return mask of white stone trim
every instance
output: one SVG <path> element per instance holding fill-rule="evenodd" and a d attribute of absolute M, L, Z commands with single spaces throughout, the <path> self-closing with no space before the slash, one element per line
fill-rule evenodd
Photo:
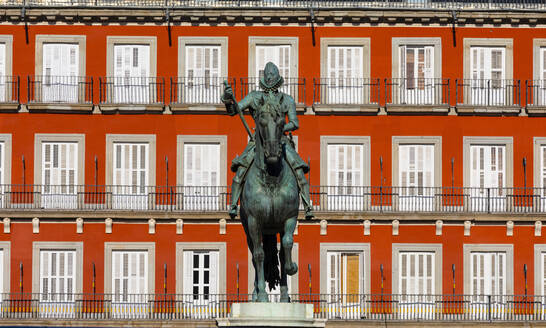
<path fill-rule="evenodd" d="M 206 46 L 216 45 L 220 46 L 220 73 L 220 77 L 228 77 L 228 37 L 216 37 L 194 36 L 179 36 L 178 39 L 178 77 L 183 77 L 185 74 L 186 47 L 199 45 Z"/>
<path fill-rule="evenodd" d="M 290 76 L 285 78 L 298 78 L 298 69 L 299 65 L 298 61 L 299 47 L 299 37 L 265 37 L 249 36 L 248 40 L 248 77 L 257 77 L 254 71 L 256 67 L 256 46 L 261 45 L 290 45 Z"/>
<path fill-rule="evenodd" d="M 32 293 L 40 293 L 40 252 L 43 250 L 74 250 L 76 253 L 76 272 L 75 277 L 76 281 L 74 293 L 83 293 L 83 260 L 84 256 L 83 247 L 83 242 L 50 242 L 34 241 L 32 244 Z"/>
<path fill-rule="evenodd" d="M 506 252 L 506 295 L 512 295 L 514 289 L 513 285 L 514 279 L 514 273 L 513 244 L 463 244 L 464 287 L 464 294 L 469 295 L 471 294 L 471 286 L 472 282 L 471 271 L 471 252 Z"/>
<path fill-rule="evenodd" d="M 3 282 L 3 290 L 0 290 L 0 293 L 9 293 L 10 291 L 10 282 L 11 270 L 10 266 L 11 260 L 11 242 L 9 241 L 0 241 L 0 248 L 3 252 L 3 264 L 2 262 L 3 268 L 2 276 Z"/>
<path fill-rule="evenodd" d="M 546 48 L 546 38 L 534 38 L 533 41 L 533 80 L 539 80 L 543 78 L 541 78 L 540 67 L 540 49 L 542 48 Z"/>
<path fill-rule="evenodd" d="M 184 143 L 220 144 L 220 185 L 227 185 L 227 135 L 177 135 L 177 152 L 176 177 L 177 185 L 184 185 Z"/>
<path fill-rule="evenodd" d="M 74 44 L 78 44 L 78 76 L 86 76 L 86 35 L 42 35 L 38 34 L 40 35 L 36 35 L 35 48 L 35 75 L 43 75 L 43 47 L 44 43 L 51 43 Z"/>
<path fill-rule="evenodd" d="M 156 183 L 156 134 L 106 134 L 105 176 L 106 180 L 106 185 L 113 185 L 113 161 L 114 155 L 113 151 L 114 143 L 147 143 L 149 146 L 149 159 L 148 186 L 154 186 Z"/>
<path fill-rule="evenodd" d="M 364 259 L 362 264 L 363 266 L 362 270 L 364 277 L 364 286 L 362 286 L 363 294 L 370 293 L 371 279 L 371 258 L 370 243 L 320 243 L 320 294 L 327 294 L 327 252 L 335 251 L 344 252 L 358 252 L 362 253 Z"/>
<path fill-rule="evenodd" d="M 363 60 L 362 66 L 363 72 L 363 79 L 370 78 L 370 48 L 371 42 L 369 37 L 359 38 L 324 38 L 324 37 L 320 39 L 320 61 L 321 65 L 320 72 L 320 76 L 323 78 L 328 78 L 327 74 L 328 46 L 361 46 L 363 49 L 363 54 L 362 52 Z"/>
<path fill-rule="evenodd" d="M 183 252 L 187 250 L 214 251 L 219 251 L 219 258 L 218 275 L 219 279 L 218 286 L 218 290 L 219 294 L 226 294 L 226 283 L 227 275 L 226 266 L 227 246 L 225 242 L 176 242 L 176 294 L 183 294 L 184 289 L 183 285 L 184 281 L 184 269 Z"/>
<path fill-rule="evenodd" d="M 9 76 L 13 75 L 13 35 L 0 35 L 0 43 L 6 44 L 5 45 L 6 54 L 5 61 L 5 75 Z"/>
<path fill-rule="evenodd" d="M 148 254 L 148 293 L 153 294 L 155 291 L 155 271 L 156 267 L 155 258 L 155 242 L 104 242 L 104 293 L 112 293 L 112 251 L 146 251 Z"/>
<path fill-rule="evenodd" d="M 157 73 L 157 36 L 107 36 L 107 66 L 106 71 L 108 77 L 114 76 L 114 45 L 146 45 L 150 46 L 150 77 L 156 77 Z"/>
<path fill-rule="evenodd" d="M 540 165 L 541 161 L 541 157 L 540 150 L 541 146 L 546 146 L 546 137 L 534 137 L 533 140 L 533 184 L 535 188 L 540 188 L 541 182 L 540 184 L 541 169 Z M 530 186 L 529 183 L 528 186 Z"/>
<path fill-rule="evenodd" d="M 434 78 L 442 78 L 442 57 L 441 38 L 437 37 L 392 37 L 392 51 L 391 55 L 392 61 L 392 78 L 400 78 L 400 61 L 399 50 L 400 46 L 434 46 Z"/>
<path fill-rule="evenodd" d="M 505 47 L 505 79 L 509 80 L 513 78 L 513 38 L 463 38 L 463 75 L 464 79 L 471 79 L 471 56 L 470 51 L 471 47 Z"/>
<path fill-rule="evenodd" d="M 442 187 L 442 136 L 392 136 L 392 185 L 396 187 L 400 187 L 399 174 L 399 145 L 433 145 L 434 147 L 434 187 Z"/>
<path fill-rule="evenodd" d="M 442 294 L 442 259 L 443 255 L 442 244 L 408 243 L 392 243 L 392 274 L 391 278 L 392 284 L 392 294 L 400 294 L 398 283 L 399 281 L 399 257 L 401 252 L 432 252 L 435 254 L 434 259 L 434 294 Z"/>
<path fill-rule="evenodd" d="M 370 156 L 371 152 L 371 140 L 369 136 L 328 136 L 322 135 L 320 138 L 320 185 L 327 185 L 328 165 L 328 144 L 358 144 L 363 145 L 364 150 L 363 155 L 363 186 L 369 186 L 371 182 L 370 172 L 371 170 Z"/>
<path fill-rule="evenodd" d="M 475 145 L 494 145 L 505 146 L 506 152 L 505 159 L 506 157 L 506 188 L 511 188 L 513 185 L 513 137 L 481 137 L 477 136 L 473 137 L 465 136 L 463 138 L 463 187 L 469 187 L 470 185 L 470 146 Z"/>
<path fill-rule="evenodd" d="M 541 257 L 542 253 L 546 253 L 546 244 L 535 244 L 534 247 L 534 295 L 546 296 L 546 295 L 543 295 L 544 286 L 543 285 L 543 271 L 541 270 L 546 270 L 546 268 L 542 268 L 543 265 Z M 529 278 L 529 271 L 528 276 Z"/>
<path fill-rule="evenodd" d="M 78 165 L 77 170 L 76 185 L 85 184 L 85 134 L 47 134 L 35 133 L 34 150 L 34 184 L 42 184 L 42 142 L 73 142 L 77 143 L 78 151 Z"/>
<path fill-rule="evenodd" d="M 4 163 L 2 163 L 2 167 L 4 168 L 4 175 L 3 179 L 2 184 L 11 184 L 11 177 L 12 155 L 12 134 L 0 134 L 0 142 L 5 144 L 4 145 Z"/>

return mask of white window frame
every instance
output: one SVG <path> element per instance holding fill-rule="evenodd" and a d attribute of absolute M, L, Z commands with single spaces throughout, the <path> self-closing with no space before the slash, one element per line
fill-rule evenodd
<path fill-rule="evenodd" d="M 363 257 L 363 260 L 361 264 L 361 273 L 364 275 L 361 278 L 361 283 L 360 287 L 363 295 L 371 292 L 371 281 L 371 260 L 370 256 L 371 252 L 370 243 L 320 243 L 320 294 L 328 294 L 327 285 L 327 253 L 330 252 L 353 253 L 361 253 Z"/>
<path fill-rule="evenodd" d="M 392 243 L 392 288 L 393 294 L 400 294 L 401 292 L 399 284 L 400 282 L 400 253 L 407 252 L 419 252 L 434 253 L 433 282 L 433 294 L 442 294 L 442 268 L 443 246 L 442 244 L 433 244 L 435 243 L 428 244 L 422 243 L 418 244 L 408 243 Z"/>
<path fill-rule="evenodd" d="M 114 64 L 114 45 L 146 45 L 150 47 L 150 54 L 149 58 L 150 62 L 149 69 L 149 77 L 157 77 L 157 36 L 107 36 L 107 77 L 113 77 L 115 71 Z"/>
<path fill-rule="evenodd" d="M 370 162 L 371 144 L 369 136 L 320 136 L 320 185 L 327 186 L 328 182 L 329 167 L 328 158 L 328 146 L 336 144 L 351 144 L 362 145 L 363 149 L 361 154 L 362 172 L 362 177 L 363 185 L 356 189 L 357 193 L 363 196 L 362 201 L 352 201 L 348 203 L 340 203 L 332 198 L 331 203 L 332 206 L 337 207 L 341 204 L 344 209 L 364 209 L 369 206 L 369 198 L 364 195 L 365 188 L 361 188 L 370 186 Z M 333 190 L 335 199 L 337 191 Z M 354 199 L 354 196 L 349 198 Z"/>
<path fill-rule="evenodd" d="M 267 37 L 249 36 L 248 47 L 248 76 L 251 77 L 258 78 L 259 77 L 257 69 L 257 46 L 289 46 L 290 48 L 289 54 L 290 62 L 289 76 L 283 76 L 283 78 L 298 78 L 298 73 L 299 37 Z M 297 95 L 290 95 L 295 99 L 297 99 Z"/>
<path fill-rule="evenodd" d="M 147 143 L 149 156 L 148 157 L 148 180 L 146 184 L 149 186 L 154 186 L 156 181 L 156 134 L 106 134 L 106 154 L 105 159 L 106 185 L 112 185 L 114 180 L 113 178 L 114 164 L 114 144 L 119 143 Z"/>
<path fill-rule="evenodd" d="M 546 291 L 546 280 L 544 278 L 546 267 L 543 260 L 543 256 L 546 256 L 546 244 L 535 244 L 534 247 L 534 295 L 546 296 L 545 289 Z M 528 272 L 528 278 L 529 276 L 529 270 Z M 542 303 L 544 304 L 544 299 Z"/>
<path fill-rule="evenodd" d="M 1 176 L 0 185 L 0 195 L 1 195 L 8 190 L 6 185 L 11 184 L 11 167 L 12 145 L 12 134 L 0 134 L 0 142 L 2 145 L 2 154 L 0 154 L 1 168 L 0 172 Z"/>
<path fill-rule="evenodd" d="M 35 134 L 34 151 L 34 163 L 38 165 L 34 165 L 34 184 L 42 184 L 42 167 L 43 159 L 42 161 L 43 149 L 42 144 L 45 142 L 60 142 L 77 143 L 77 164 L 78 162 L 75 184 L 78 185 L 84 184 L 85 174 L 85 167 L 84 163 L 85 159 L 85 134 L 39 134 Z"/>
<path fill-rule="evenodd" d="M 535 97 L 533 103 L 534 106 L 539 106 L 543 107 L 546 106 L 546 65 L 544 65 L 544 57 L 546 57 L 546 38 L 533 38 L 533 80 L 538 81 L 538 85 L 534 85 L 535 90 L 533 96 Z"/>
<path fill-rule="evenodd" d="M 184 262 L 183 255 L 185 251 L 215 251 L 219 252 L 218 275 L 218 294 L 226 294 L 226 273 L 227 275 L 226 266 L 227 246 L 225 242 L 176 242 L 176 294 L 183 294 L 184 290 Z"/>
<path fill-rule="evenodd" d="M 79 45 L 78 46 L 78 76 L 86 76 L 86 67 L 85 63 L 86 59 L 86 35 L 42 35 L 38 34 L 40 35 L 36 35 L 35 48 L 36 55 L 35 56 L 35 75 L 43 75 L 43 45 L 50 43 L 75 44 Z"/>
<path fill-rule="evenodd" d="M 542 152 L 542 148 L 546 146 L 546 137 L 533 137 L 533 180 L 534 178 L 533 184 L 534 188 L 546 188 L 546 183 L 543 184 L 543 179 L 546 179 L 546 162 L 543 163 Z M 546 193 L 543 193 L 541 189 L 540 194 L 544 197 L 546 197 Z M 532 187 L 528 180 L 527 187 Z"/>
<path fill-rule="evenodd" d="M 247 263 L 248 267 L 248 273 L 247 286 L 249 295 L 254 289 L 254 281 L 255 271 L 254 267 L 252 263 L 252 255 L 249 249 L 247 255 L 248 259 Z M 300 293 L 298 284 L 300 267 L 298 271 L 295 275 L 289 276 L 287 274 L 288 294 L 296 294 Z M 299 243 L 295 242 L 294 241 L 291 254 L 293 262 L 299 265 Z M 269 290 L 268 286 L 265 287 L 269 295 L 280 295 L 280 285 L 274 290 Z M 280 252 L 281 243 L 277 243 L 277 248 Z M 274 301 L 278 302 L 280 300 L 276 299 Z M 279 271 L 280 273 L 280 266 Z"/>
<path fill-rule="evenodd" d="M 0 277 L 2 285 L 0 289 L 0 293 L 10 293 L 10 282 L 11 270 L 10 266 L 11 262 L 11 241 L 0 241 L 0 251 L 2 251 L 2 263 L 1 261 L 2 270 L 0 270 Z M 0 302 L 2 299 L 2 295 L 0 295 Z"/>
<path fill-rule="evenodd" d="M 505 295 L 513 295 L 514 287 L 514 245 L 510 244 L 464 244 L 463 247 L 464 279 L 464 294 L 468 295 L 472 295 L 472 262 L 471 257 L 473 252 L 504 252 L 506 261 L 506 273 L 505 277 L 506 281 L 506 286 Z"/>
<path fill-rule="evenodd" d="M 228 37 L 204 37 L 206 36 L 188 37 L 184 36 L 178 38 L 178 76 L 181 77 L 185 76 L 186 72 L 186 54 L 188 46 L 219 46 L 220 48 L 219 69 L 220 67 L 219 76 L 222 77 L 228 77 Z"/>
<path fill-rule="evenodd" d="M 442 136 L 392 136 L 392 185 L 395 187 L 402 187 L 401 185 L 399 167 L 399 156 L 400 146 L 405 145 L 426 145 L 433 146 L 434 156 L 433 176 L 432 178 L 433 182 L 432 186 L 438 188 L 442 186 Z M 425 203 L 420 200 L 415 203 L 411 202 L 405 205 L 401 203 L 397 205 L 405 206 L 407 210 L 413 210 L 416 206 L 420 209 L 426 209 L 431 211 L 435 208 L 434 199 L 429 202 Z M 401 189 L 399 194 L 402 194 Z M 426 208 L 419 208 L 423 206 Z M 416 196 L 417 197 L 424 197 L 422 196 Z"/>
<path fill-rule="evenodd" d="M 113 293 L 113 288 L 112 284 L 113 280 L 113 251 L 143 251 L 148 253 L 148 266 L 147 270 L 148 274 L 147 289 L 148 294 L 155 294 L 155 270 L 156 266 L 155 259 L 155 251 L 156 247 L 155 242 L 104 242 L 104 292 L 107 294 Z"/>
<path fill-rule="evenodd" d="M 5 77 L 12 77 L 13 43 L 13 35 L 0 35 L 0 44 L 3 44 L 5 49 L 5 57 L 4 61 L 5 69 L 4 76 L 0 76 L 0 102 L 11 102 L 13 97 L 13 92 L 12 85 L 8 82 L 13 81 L 13 78 L 9 79 Z"/>
<path fill-rule="evenodd" d="M 478 145 L 505 146 L 505 170 L 506 174 L 505 181 L 505 187 L 510 189 L 513 185 L 513 137 L 473 137 L 463 136 L 463 179 L 465 187 L 470 187 L 471 163 L 471 146 Z"/>
<path fill-rule="evenodd" d="M 218 144 L 220 147 L 220 167 L 219 186 L 223 186 L 227 185 L 227 135 L 177 135 L 176 140 L 176 184 L 179 186 L 185 186 L 184 179 L 185 172 L 184 169 L 185 160 L 184 158 L 185 144 Z M 185 203 L 192 208 L 197 209 L 203 206 L 206 208 L 215 208 L 218 204 L 210 201 L 209 196 L 214 196 L 214 194 L 206 195 L 208 200 L 202 202 L 197 198 L 192 198 L 198 202 L 187 200 L 191 203 Z M 201 192 L 198 186 L 196 192 Z M 219 194 L 224 191 L 218 189 Z M 211 188 L 210 192 L 215 192 Z M 192 186 L 187 188 L 192 189 Z"/>
<path fill-rule="evenodd" d="M 74 293 L 83 293 L 83 242 L 40 242 L 36 241 L 31 245 L 33 246 L 32 253 L 32 293 L 40 293 L 40 279 L 41 269 L 40 265 L 41 257 L 41 251 L 58 250 L 75 251 L 76 255 L 75 262 L 76 271 L 75 276 Z"/>
<path fill-rule="evenodd" d="M 112 293 L 116 302 L 124 303 L 125 302 L 137 302 L 140 300 L 130 299 L 126 299 L 122 296 L 127 296 L 133 294 L 147 294 L 148 285 L 144 287 L 145 290 L 136 292 L 130 288 L 132 277 L 136 278 L 132 280 L 140 279 L 144 279 L 145 284 L 147 284 L 149 274 L 148 270 L 149 266 L 148 262 L 149 258 L 149 254 L 148 250 L 126 250 L 112 249 L 112 272 L 111 274 L 112 280 L 111 284 L 112 288 Z M 127 256 L 129 262 L 131 257 L 133 253 L 140 263 L 140 255 L 144 255 L 144 261 L 143 265 L 144 269 L 144 277 L 131 276 L 133 272 L 130 273 L 132 265 L 128 262 L 128 269 L 127 267 L 128 276 L 124 276 L 122 272 L 124 266 L 123 263 L 123 257 Z M 128 287 L 127 294 L 123 294 L 122 288 L 123 280 L 126 280 Z M 116 290 L 115 285 L 115 280 L 120 279 L 120 290 Z M 120 262 L 115 264 L 116 254 L 119 254 Z M 119 270 L 118 275 L 114 274 Z M 132 282 L 134 285 L 135 281 Z"/>

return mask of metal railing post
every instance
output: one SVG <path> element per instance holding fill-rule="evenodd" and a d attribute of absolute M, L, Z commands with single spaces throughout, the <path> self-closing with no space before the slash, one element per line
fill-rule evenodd
<path fill-rule="evenodd" d="M 492 307 L 491 300 L 492 296 L 491 295 L 487 295 L 487 301 L 488 305 L 487 314 L 487 319 L 490 323 L 492 321 L 491 314 L 491 308 L 492 310 L 491 305 Z"/>
<path fill-rule="evenodd" d="M 490 211 L 490 188 L 486 188 L 487 196 L 487 212 L 489 215 Z"/>

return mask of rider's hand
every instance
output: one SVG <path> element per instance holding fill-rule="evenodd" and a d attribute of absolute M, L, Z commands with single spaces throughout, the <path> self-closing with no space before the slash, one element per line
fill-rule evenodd
<path fill-rule="evenodd" d="M 224 80 L 224 93 L 222 97 L 222 101 L 225 102 L 229 102 L 234 99 L 233 95 L 233 91 L 231 86 L 230 86 L 226 80 Z"/>

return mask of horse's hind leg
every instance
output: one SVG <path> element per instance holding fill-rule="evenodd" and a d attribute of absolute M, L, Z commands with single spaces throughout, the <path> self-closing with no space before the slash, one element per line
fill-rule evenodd
<path fill-rule="evenodd" d="M 257 280 L 258 282 L 256 267 L 256 263 L 253 256 L 254 250 L 253 242 L 252 241 L 248 227 L 248 220 L 246 214 L 242 211 L 241 215 L 241 219 L 245 233 L 249 250 L 251 254 L 251 259 L 253 267 L 255 268 L 254 273 L 254 289 L 252 292 L 252 302 L 256 302 L 257 298 Z M 248 279 L 252 279 L 249 276 Z"/>
<path fill-rule="evenodd" d="M 298 268 L 297 264 L 293 262 L 291 254 L 293 245 L 293 234 L 297 224 L 297 217 L 292 217 L 294 218 L 287 219 L 284 224 L 284 231 L 281 242 L 282 242 L 282 246 L 284 255 L 284 265 L 286 274 L 293 275 L 297 272 Z"/>
<path fill-rule="evenodd" d="M 264 271 L 264 257 L 265 257 L 262 240 L 262 235 L 261 228 L 255 218 L 249 215 L 248 220 L 248 230 L 250 237 L 252 241 L 253 249 L 252 254 L 255 267 L 256 274 L 255 287 L 255 292 L 257 292 L 257 302 L 268 302 L 268 296 L 266 290 L 265 278 Z"/>

